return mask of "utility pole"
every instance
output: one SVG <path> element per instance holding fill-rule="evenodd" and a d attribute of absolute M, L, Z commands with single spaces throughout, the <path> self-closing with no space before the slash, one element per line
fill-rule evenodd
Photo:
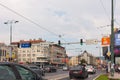
<path fill-rule="evenodd" d="M 114 4 L 113 0 L 111 0 L 111 76 L 114 76 L 114 50 L 113 52 L 114 48 Z"/>

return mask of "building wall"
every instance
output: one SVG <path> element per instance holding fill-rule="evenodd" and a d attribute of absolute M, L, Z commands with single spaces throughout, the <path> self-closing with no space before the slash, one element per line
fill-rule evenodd
<path fill-rule="evenodd" d="M 64 47 L 59 46 L 53 43 L 40 40 L 32 40 L 26 41 L 22 40 L 19 42 L 13 42 L 12 45 L 20 44 L 19 45 L 17 54 L 17 58 L 19 59 L 17 59 L 20 64 L 21 62 L 24 63 L 28 62 L 33 63 L 33 62 L 38 63 L 50 63 L 48 64 L 54 63 L 59 64 L 61 63 L 62 65 L 62 60 L 65 56 L 66 55 L 66 51 Z M 21 47 L 22 42 L 23 43 L 31 43 L 31 47 L 24 47 L 26 48 Z"/>
<path fill-rule="evenodd" d="M 73 66 L 78 65 L 78 57 L 76 56 L 74 56 L 70 58 L 69 61 L 69 66 Z"/>
<path fill-rule="evenodd" d="M 87 63 L 88 64 L 96 64 L 95 59 L 96 61 L 96 57 L 95 57 L 86 51 L 85 51 L 80 55 L 79 56 L 79 63 L 80 61 L 80 60 L 84 59 Z"/>
<path fill-rule="evenodd" d="M 9 48 L 6 44 L 2 43 L 0 43 L 0 62 L 7 61 L 8 61 L 7 54 L 9 55 Z"/>

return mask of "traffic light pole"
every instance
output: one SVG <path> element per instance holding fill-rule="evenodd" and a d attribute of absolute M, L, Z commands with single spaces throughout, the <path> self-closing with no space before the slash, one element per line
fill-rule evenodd
<path fill-rule="evenodd" d="M 111 76 L 114 76 L 114 50 L 113 52 L 114 48 L 114 12 L 113 11 L 114 7 L 113 3 L 114 4 L 113 0 L 111 2 L 111 10 L 112 8 L 111 13 Z"/>

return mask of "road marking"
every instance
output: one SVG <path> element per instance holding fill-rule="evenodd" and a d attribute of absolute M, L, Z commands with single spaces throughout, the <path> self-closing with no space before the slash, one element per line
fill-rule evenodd
<path fill-rule="evenodd" d="M 67 73 L 63 74 L 59 74 L 54 76 L 49 76 L 45 77 L 45 79 L 52 80 L 58 80 L 64 78 L 69 77 L 69 74 Z"/>

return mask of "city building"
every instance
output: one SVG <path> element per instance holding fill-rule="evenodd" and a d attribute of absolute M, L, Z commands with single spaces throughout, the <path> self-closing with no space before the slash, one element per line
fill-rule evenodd
<path fill-rule="evenodd" d="M 78 65 L 78 57 L 77 56 L 73 56 L 69 58 L 69 66 L 73 66 Z"/>
<path fill-rule="evenodd" d="M 54 42 L 48 42 L 44 40 L 40 39 L 36 40 L 36 39 L 31 40 L 33 39 L 31 39 L 27 41 L 23 40 L 18 41 L 20 42 L 12 42 L 12 46 L 14 50 L 13 50 L 14 52 L 17 51 L 17 55 L 16 56 L 18 63 L 33 63 L 46 65 L 51 64 L 55 65 L 62 64 L 63 64 L 62 60 L 65 56 L 66 55 L 66 51 L 64 47 L 60 46 L 57 46 L 59 45 L 52 43 Z"/>
<path fill-rule="evenodd" d="M 79 63 L 78 61 L 79 65 L 81 62 L 80 62 L 83 58 L 85 60 L 87 64 L 94 64 L 95 65 L 96 64 L 95 59 L 96 61 L 96 57 L 95 57 L 86 51 L 85 51 L 80 55 L 79 54 L 78 59 Z"/>
<path fill-rule="evenodd" d="M 7 61 L 8 61 L 8 60 L 9 56 L 8 58 L 9 52 L 9 47 L 4 43 L 0 43 L 0 62 Z"/>

